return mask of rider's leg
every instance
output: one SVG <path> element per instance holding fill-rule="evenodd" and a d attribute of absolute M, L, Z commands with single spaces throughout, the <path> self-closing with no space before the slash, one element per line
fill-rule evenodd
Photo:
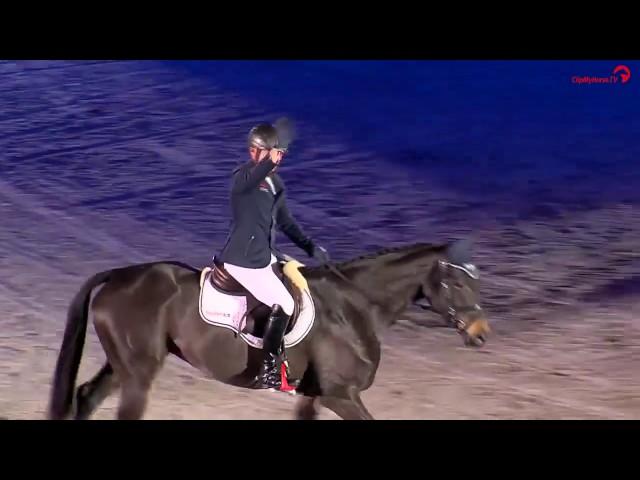
<path fill-rule="evenodd" d="M 278 261 L 272 254 L 270 265 L 262 268 L 250 268 L 240 267 L 227 263 L 224 264 L 225 270 L 258 300 L 268 306 L 279 305 L 288 316 L 292 315 L 295 306 L 293 298 L 289 292 L 273 270 L 273 264 Z"/>
<path fill-rule="evenodd" d="M 257 388 L 273 388 L 280 389 L 282 386 L 282 376 L 281 371 L 284 352 L 283 342 L 284 334 L 291 315 L 286 314 L 278 304 L 274 304 L 272 311 L 266 326 L 263 338 L 263 362 L 262 367 L 258 375 L 254 386 Z"/>
<path fill-rule="evenodd" d="M 272 270 L 272 265 L 277 260 L 272 256 L 272 264 L 261 269 L 249 269 L 225 264 L 225 269 L 260 301 L 273 308 L 266 327 L 263 339 L 263 347 L 264 357 L 262 367 L 254 385 L 258 388 L 272 388 L 281 389 L 281 367 L 282 353 L 281 348 L 285 331 L 294 309 L 294 302 L 293 298 L 284 285 Z"/>

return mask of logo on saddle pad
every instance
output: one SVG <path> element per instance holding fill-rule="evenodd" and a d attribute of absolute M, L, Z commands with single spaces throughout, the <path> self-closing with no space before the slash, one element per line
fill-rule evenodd
<path fill-rule="evenodd" d="M 245 330 L 249 316 L 254 320 L 252 313 L 259 309 L 267 311 L 264 304 L 258 302 L 259 306 L 248 311 L 250 303 L 256 304 L 256 300 L 247 296 L 246 291 L 225 291 L 214 286 L 211 280 L 213 268 L 207 267 L 201 272 L 200 283 L 199 312 L 203 320 L 211 325 L 226 328 L 231 330 L 250 346 L 261 349 L 263 341 L 259 336 Z M 300 296 L 296 301 L 296 310 L 290 321 L 294 325 L 288 329 L 284 337 L 285 348 L 289 348 L 301 342 L 311 330 L 315 317 L 315 309 L 308 285 L 306 281 L 298 269 L 302 264 L 293 260 L 285 263 L 282 269 L 284 274 L 300 292 Z M 264 315 L 259 315 L 261 321 Z"/>

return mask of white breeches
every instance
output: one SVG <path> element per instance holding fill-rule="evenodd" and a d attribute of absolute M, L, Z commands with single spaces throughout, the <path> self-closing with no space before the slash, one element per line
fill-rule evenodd
<path fill-rule="evenodd" d="M 225 263 L 224 267 L 228 273 L 253 295 L 256 299 L 270 307 L 276 304 L 280 305 L 284 312 L 289 316 L 293 314 L 294 308 L 294 300 L 284 285 L 272 270 L 272 265 L 278 261 L 275 256 L 271 254 L 271 263 L 267 266 L 263 268 L 247 268 Z"/>

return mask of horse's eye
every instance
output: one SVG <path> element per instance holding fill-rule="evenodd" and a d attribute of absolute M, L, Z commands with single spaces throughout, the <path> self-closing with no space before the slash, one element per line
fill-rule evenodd
<path fill-rule="evenodd" d="M 461 282 L 457 282 L 453 285 L 458 289 L 462 289 L 464 286 Z"/>

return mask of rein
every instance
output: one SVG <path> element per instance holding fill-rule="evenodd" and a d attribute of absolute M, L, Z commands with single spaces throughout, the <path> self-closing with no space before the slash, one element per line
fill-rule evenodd
<path fill-rule="evenodd" d="M 328 263 L 323 264 L 333 273 L 349 284 L 353 287 L 360 293 L 370 302 L 380 307 L 384 310 L 388 310 L 386 306 L 376 300 L 372 299 L 367 292 L 348 278 L 341 272 L 331 263 L 327 262 Z"/>

